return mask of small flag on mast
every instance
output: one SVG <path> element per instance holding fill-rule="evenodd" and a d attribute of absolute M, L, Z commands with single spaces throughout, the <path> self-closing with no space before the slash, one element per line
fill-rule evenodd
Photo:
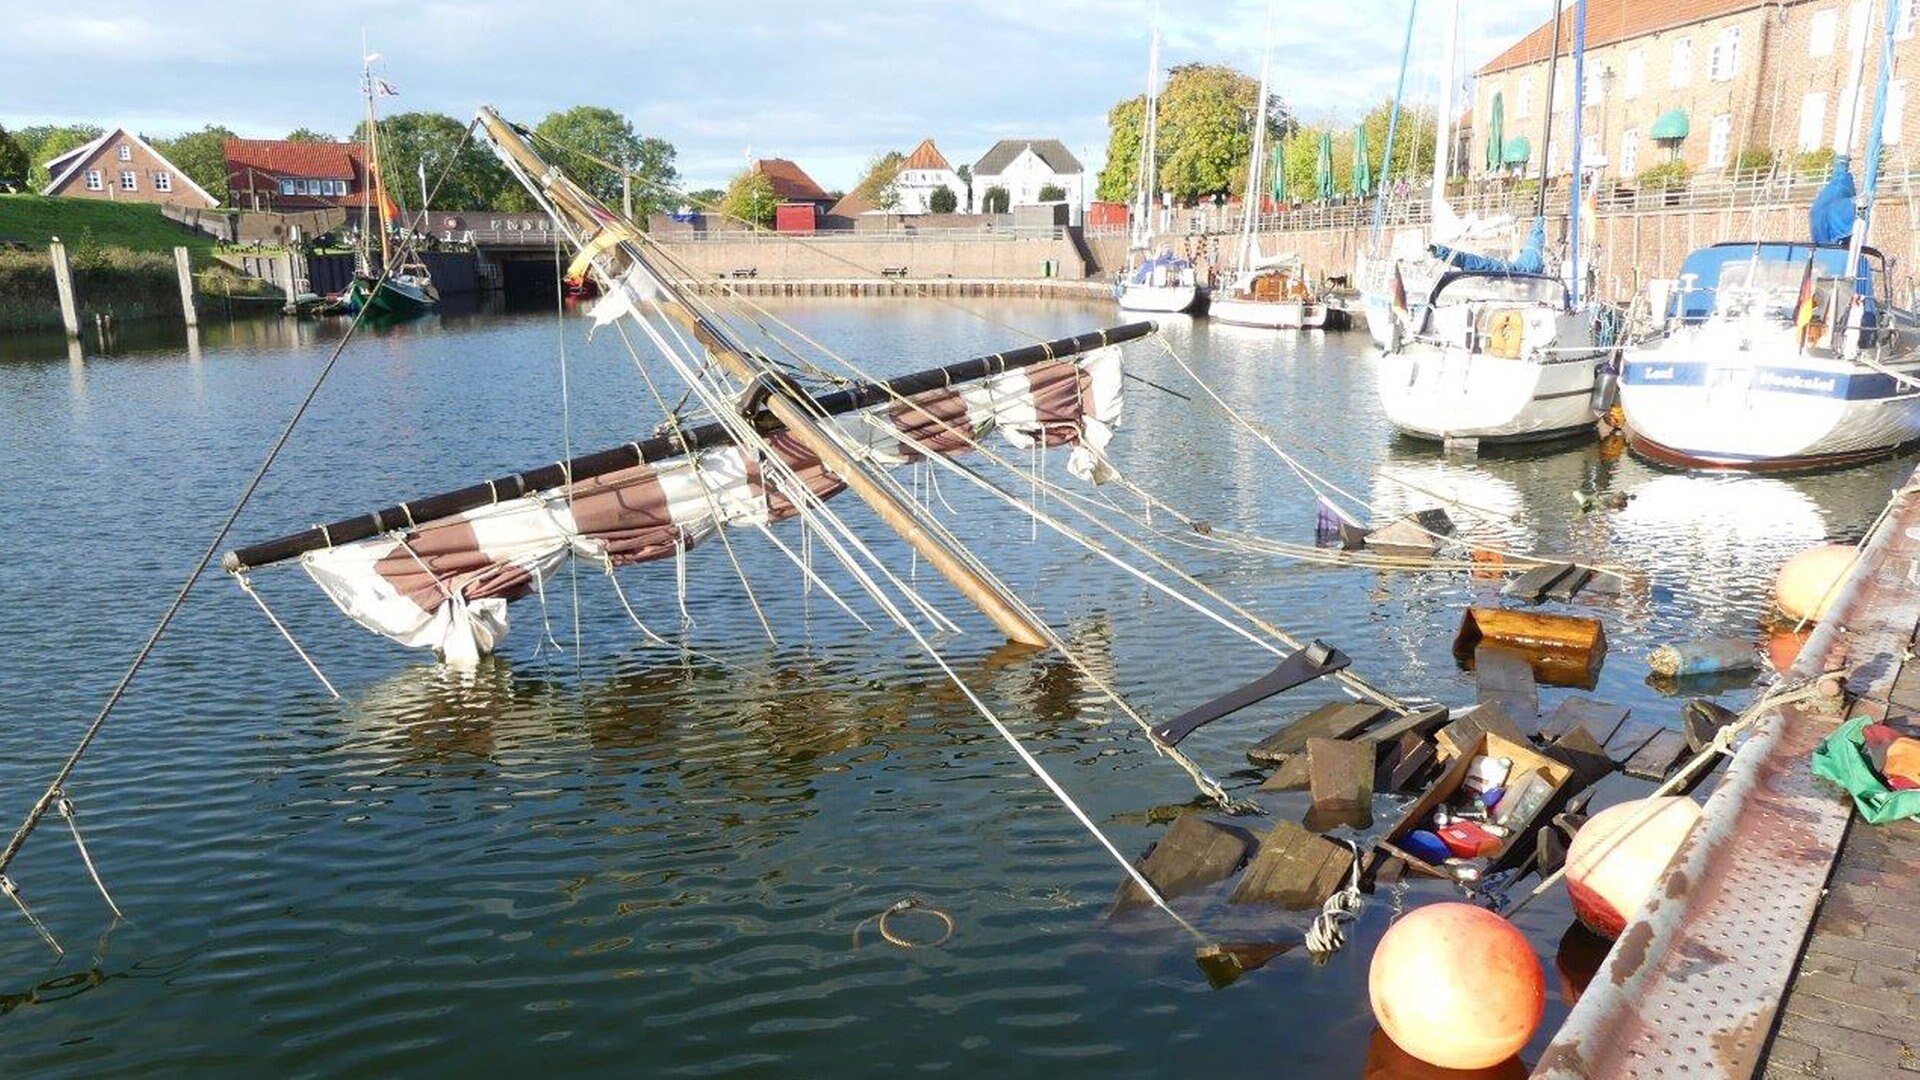
<path fill-rule="evenodd" d="M 1810 250 L 1808 260 L 1803 272 L 1803 276 L 1795 309 L 1795 324 L 1799 333 L 1799 348 L 1804 350 L 1806 346 L 1810 327 L 1814 320 L 1815 308 L 1814 252 Z"/>

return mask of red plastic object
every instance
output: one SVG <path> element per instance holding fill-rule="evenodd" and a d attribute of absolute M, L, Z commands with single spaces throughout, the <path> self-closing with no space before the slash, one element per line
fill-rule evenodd
<path fill-rule="evenodd" d="M 1461 858 L 1474 858 L 1491 855 L 1497 852 L 1503 844 L 1502 839 L 1493 835 L 1476 822 L 1468 821 L 1456 821 L 1439 830 L 1438 834 L 1454 856 Z"/>

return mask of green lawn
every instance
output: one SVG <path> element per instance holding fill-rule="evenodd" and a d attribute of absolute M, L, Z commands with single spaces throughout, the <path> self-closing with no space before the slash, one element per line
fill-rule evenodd
<path fill-rule="evenodd" d="M 71 247 L 88 233 L 96 245 L 142 251 L 166 252 L 177 246 L 186 246 L 197 257 L 212 253 L 214 238 L 164 218 L 158 206 L 80 198 L 57 198 L 26 194 L 0 195 L 0 242 L 14 241 L 42 248 L 56 235 Z"/>

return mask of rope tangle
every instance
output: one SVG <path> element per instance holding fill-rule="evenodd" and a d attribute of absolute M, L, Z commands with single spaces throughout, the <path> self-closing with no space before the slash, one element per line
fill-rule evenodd
<path fill-rule="evenodd" d="M 853 949 L 861 946 L 861 932 L 868 923 L 877 923 L 877 928 L 883 940 L 904 950 L 938 947 L 948 941 L 956 931 L 956 921 L 945 912 L 916 897 L 909 897 L 896 902 L 874 915 L 870 915 L 856 924 L 853 933 Z M 889 924 L 892 918 L 910 912 L 917 912 L 938 921 L 943 928 L 938 937 L 930 940 L 916 941 L 894 931 Z"/>

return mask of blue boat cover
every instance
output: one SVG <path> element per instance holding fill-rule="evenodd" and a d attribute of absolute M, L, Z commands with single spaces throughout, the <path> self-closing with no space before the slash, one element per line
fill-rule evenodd
<path fill-rule="evenodd" d="M 1849 239 L 1855 224 L 1856 214 L 1854 204 L 1856 189 L 1846 157 L 1840 157 L 1835 160 L 1833 173 L 1810 207 L 1810 233 L 1813 243 L 1822 245 L 1846 243 Z"/>
<path fill-rule="evenodd" d="M 1512 273 L 1539 274 L 1545 272 L 1545 218 L 1536 218 L 1521 250 L 1513 259 L 1500 259 L 1436 244 L 1429 249 L 1432 255 L 1461 270 L 1480 273 Z"/>
<path fill-rule="evenodd" d="M 1156 267 L 1165 267 L 1170 275 L 1191 266 L 1190 262 L 1168 250 L 1144 261 L 1135 269 L 1129 278 L 1132 283 L 1147 284 L 1151 283 L 1153 272 Z"/>
<path fill-rule="evenodd" d="M 1815 276 L 1829 279 L 1846 275 L 1848 250 L 1843 246 L 1815 246 L 1806 244 L 1727 242 L 1694 251 L 1682 262 L 1681 275 L 1695 275 L 1695 290 L 1686 293 L 1678 314 L 1689 323 L 1702 320 L 1712 313 L 1724 268 L 1736 265 L 1746 272 L 1742 280 L 1771 280 L 1787 291 L 1797 288 L 1811 259 Z M 1856 291 L 1867 301 L 1869 326 L 1874 318 L 1873 277 L 1880 265 L 1877 255 L 1864 251 L 1857 266 Z"/>

